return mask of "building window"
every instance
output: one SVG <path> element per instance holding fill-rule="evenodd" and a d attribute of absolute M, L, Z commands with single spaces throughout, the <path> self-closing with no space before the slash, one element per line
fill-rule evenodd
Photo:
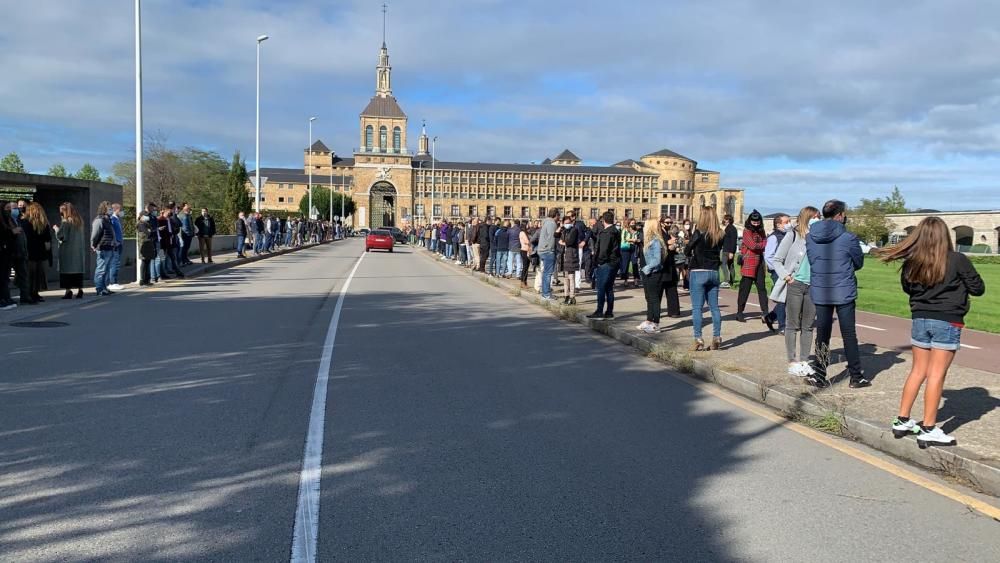
<path fill-rule="evenodd" d="M 513 215 L 513 207 L 511 206 L 504 206 L 503 211 L 503 217 L 506 218 L 511 218 Z"/>
<path fill-rule="evenodd" d="M 401 207 L 400 210 L 401 216 L 405 218 L 409 218 L 409 214 L 408 209 L 407 207 Z"/>
<path fill-rule="evenodd" d="M 596 219 L 599 217 L 599 208 L 590 208 L 589 213 L 589 218 Z"/>
<path fill-rule="evenodd" d="M 454 217 L 458 217 L 460 214 L 460 207 L 458 204 L 455 204 L 451 205 L 451 215 Z"/>
<path fill-rule="evenodd" d="M 522 218 L 529 218 L 530 216 L 530 211 L 529 207 L 521 207 L 521 211 L 520 216 Z"/>
<path fill-rule="evenodd" d="M 294 203 L 294 197 L 287 197 L 287 203 Z"/>
<path fill-rule="evenodd" d="M 278 202 L 280 203 L 284 203 L 285 199 L 284 197 L 278 197 Z"/>
<path fill-rule="evenodd" d="M 470 217 L 478 217 L 479 213 L 478 212 L 478 206 L 474 205 L 469 205 L 468 208 L 468 213 Z"/>
<path fill-rule="evenodd" d="M 379 132 L 380 137 L 379 138 L 379 144 L 380 152 L 386 152 L 388 139 L 387 138 L 387 129 L 385 126 L 381 126 Z"/>
<path fill-rule="evenodd" d="M 442 214 L 442 204 L 434 204 L 433 207 L 433 215 L 436 216 L 441 216 Z"/>
<path fill-rule="evenodd" d="M 671 183 L 671 188 L 672 190 L 676 190 L 678 186 L 677 187 L 678 181 L 676 180 L 672 180 Z"/>
<path fill-rule="evenodd" d="M 496 207 L 494 206 L 487 206 L 486 209 L 486 214 L 488 218 L 492 218 L 496 216 Z"/>
<path fill-rule="evenodd" d="M 538 218 L 545 218 L 546 216 L 546 211 L 547 211 L 546 207 L 538 207 Z"/>
<path fill-rule="evenodd" d="M 717 198 L 715 194 L 712 194 L 710 199 L 710 203 L 711 207 L 716 208 L 717 208 Z"/>
<path fill-rule="evenodd" d="M 627 207 L 624 211 L 624 216 L 627 220 L 628 219 L 634 218 L 634 214 L 633 209 Z"/>
<path fill-rule="evenodd" d="M 366 151 L 371 151 L 373 147 L 373 129 L 372 125 L 367 125 L 365 131 L 365 145 Z"/>
<path fill-rule="evenodd" d="M 704 182 L 708 182 L 709 180 L 709 176 L 704 174 L 701 177 L 701 181 Z"/>
<path fill-rule="evenodd" d="M 393 148 L 394 152 L 399 153 L 401 150 L 401 131 L 398 126 L 393 128 Z"/>
<path fill-rule="evenodd" d="M 650 213 L 649 209 L 642 209 L 641 212 L 641 220 L 645 221 L 650 219 Z"/>
<path fill-rule="evenodd" d="M 416 204 L 415 207 L 415 213 L 418 217 L 422 217 L 424 214 L 424 204 Z"/>

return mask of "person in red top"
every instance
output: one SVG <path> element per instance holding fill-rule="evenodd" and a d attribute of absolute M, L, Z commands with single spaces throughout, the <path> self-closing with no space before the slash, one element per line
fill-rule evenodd
<path fill-rule="evenodd" d="M 768 311 L 768 297 L 765 282 L 765 274 L 766 266 L 764 262 L 763 255 L 766 245 L 766 236 L 763 226 L 763 217 L 756 209 L 748 216 L 743 234 L 740 252 L 741 258 L 741 277 L 738 295 L 737 322 L 745 322 L 744 311 L 752 286 L 756 285 L 758 300 L 762 315 L 762 322 L 766 324 L 770 330 L 774 332 L 773 320 Z"/>

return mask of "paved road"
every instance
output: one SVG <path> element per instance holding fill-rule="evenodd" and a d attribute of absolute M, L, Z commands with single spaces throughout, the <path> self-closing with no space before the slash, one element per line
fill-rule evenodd
<path fill-rule="evenodd" d="M 399 246 L 394 254 L 369 253 L 358 268 L 341 309 L 326 404 L 318 548 L 318 560 L 597 560 L 772 561 L 904 560 L 994 561 L 1000 559 L 1000 524 L 955 502 L 804 437 L 664 373 L 661 366 L 591 332 L 567 324 Z M 70 326 L 53 329 L 0 329 L 0 560 L 187 560 L 279 561 L 289 559 L 303 453 L 321 350 L 340 289 L 362 251 L 358 240 L 282 256 L 148 293 L 121 294 L 64 316 Z"/>

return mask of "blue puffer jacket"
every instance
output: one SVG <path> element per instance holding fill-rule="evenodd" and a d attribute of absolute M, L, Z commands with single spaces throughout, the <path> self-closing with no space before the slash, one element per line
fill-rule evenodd
<path fill-rule="evenodd" d="M 828 305 L 846 304 L 854 301 L 858 298 L 856 271 L 864 266 L 864 258 L 858 238 L 847 230 L 842 222 L 831 220 L 823 220 L 812 225 L 806 240 L 807 254 L 811 270 L 810 296 L 815 304 Z"/>

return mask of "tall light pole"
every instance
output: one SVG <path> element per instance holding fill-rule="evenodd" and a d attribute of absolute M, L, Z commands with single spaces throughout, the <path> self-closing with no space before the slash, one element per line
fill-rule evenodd
<path fill-rule="evenodd" d="M 316 118 L 317 117 L 309 117 L 309 145 L 307 150 L 309 154 L 308 162 L 309 176 L 309 184 L 308 188 L 309 201 L 307 213 L 310 220 L 312 219 L 313 200 L 312 195 L 312 172 L 313 168 L 312 159 L 312 153 L 311 149 L 312 145 L 312 125 Z"/>
<path fill-rule="evenodd" d="M 135 158 L 136 178 L 135 182 L 136 196 L 136 214 L 141 213 L 144 207 L 143 182 L 143 146 L 142 123 L 142 97 L 141 58 L 141 0 L 135 0 L 135 135 Z M 138 269 L 138 259 L 140 258 L 138 236 L 136 242 L 137 246 L 136 263 Z M 140 279 L 140 272 L 136 271 L 136 277 Z"/>
<path fill-rule="evenodd" d="M 256 169 L 255 173 L 256 177 L 255 185 L 256 189 L 255 208 L 256 213 L 260 211 L 261 204 L 260 157 L 260 61 L 261 43 L 269 38 L 265 33 L 257 37 L 256 88 L 256 152 L 255 157 Z"/>
<path fill-rule="evenodd" d="M 333 238 L 335 233 L 333 233 L 334 229 L 333 214 L 333 183 L 332 185 L 333 177 L 333 171 L 332 160 L 331 163 L 330 169 L 329 190 L 329 213 L 328 218 L 331 230 L 331 241 Z"/>
<path fill-rule="evenodd" d="M 431 196 L 430 223 L 433 224 L 434 220 L 434 202 L 436 182 L 436 144 L 437 136 L 433 137 L 431 142 L 432 146 L 432 185 Z"/>

